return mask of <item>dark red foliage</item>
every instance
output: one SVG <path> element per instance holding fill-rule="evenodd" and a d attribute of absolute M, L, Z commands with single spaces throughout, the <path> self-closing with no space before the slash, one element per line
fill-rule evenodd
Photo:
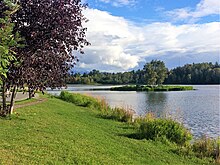
<path fill-rule="evenodd" d="M 17 58 L 20 62 L 19 66 L 16 63 L 12 64 L 8 73 L 8 84 L 13 85 L 24 86 L 25 84 L 32 89 L 38 89 L 42 90 L 48 87 L 52 87 L 52 88 L 64 86 L 65 78 L 69 71 L 74 65 L 77 60 L 76 53 L 83 53 L 83 48 L 89 44 L 86 38 L 86 29 L 81 25 L 86 19 L 82 14 L 82 10 L 87 6 L 82 4 L 80 0 L 20 0 L 19 2 L 20 8 L 13 17 L 13 21 L 15 24 L 15 31 L 20 33 L 21 37 L 25 38 L 25 47 L 21 48 L 17 52 Z"/>

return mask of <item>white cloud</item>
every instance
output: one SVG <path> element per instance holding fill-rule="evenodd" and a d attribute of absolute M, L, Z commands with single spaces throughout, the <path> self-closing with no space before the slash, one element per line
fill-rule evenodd
<path fill-rule="evenodd" d="M 113 6 L 117 7 L 128 6 L 134 6 L 136 4 L 136 0 L 99 0 L 100 2 L 109 3 Z"/>
<path fill-rule="evenodd" d="M 170 11 L 167 12 L 167 15 L 172 17 L 175 21 L 184 20 L 191 22 L 195 22 L 201 18 L 202 17 L 208 16 L 211 15 L 220 15 L 220 0 L 201 0 L 200 3 L 197 4 L 195 9 L 194 10 L 189 8 L 183 8 L 177 9 Z"/>
<path fill-rule="evenodd" d="M 212 56 L 210 59 L 218 59 L 220 48 L 220 23 L 216 22 L 203 24 L 174 25 L 170 23 L 160 23 L 160 22 L 143 25 L 138 25 L 123 18 L 114 16 L 107 12 L 94 9 L 87 9 L 84 13 L 89 20 L 90 21 L 84 25 L 88 27 L 87 36 L 92 45 L 84 49 L 86 54 L 80 56 L 80 67 L 88 69 L 93 69 L 117 71 L 123 71 L 131 69 L 138 66 L 140 62 L 145 62 L 150 59 L 156 58 L 160 58 L 164 60 L 170 60 L 169 63 L 178 56 L 183 59 L 186 58 L 194 62 L 205 57 L 205 54 Z"/>

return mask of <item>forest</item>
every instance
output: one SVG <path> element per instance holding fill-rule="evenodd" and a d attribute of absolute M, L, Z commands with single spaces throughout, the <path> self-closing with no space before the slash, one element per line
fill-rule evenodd
<path fill-rule="evenodd" d="M 111 73 L 107 72 L 101 72 L 95 69 L 87 73 L 79 74 L 81 73 L 71 73 L 68 77 L 66 81 L 69 84 L 113 84 L 146 84 L 150 85 L 161 84 L 220 84 L 220 65 L 217 61 L 215 64 L 211 63 L 204 62 L 206 63 L 199 63 L 187 64 L 183 66 L 178 67 L 169 70 L 165 65 L 163 61 L 154 60 L 149 63 L 146 63 L 143 69 L 141 69 L 134 71 L 134 70 L 126 72 Z M 158 69 L 157 74 L 156 72 L 152 72 L 156 67 L 149 67 L 157 63 L 161 65 L 157 67 Z"/>

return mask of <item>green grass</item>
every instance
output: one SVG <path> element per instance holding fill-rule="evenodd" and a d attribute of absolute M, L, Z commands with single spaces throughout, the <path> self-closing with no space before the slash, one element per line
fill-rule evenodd
<path fill-rule="evenodd" d="M 37 99 L 33 98 L 29 99 L 28 97 L 27 99 L 15 101 L 16 106 L 17 105 L 20 105 L 29 103 L 37 101 Z"/>
<path fill-rule="evenodd" d="M 83 107 L 79 107 L 55 98 L 49 97 L 47 101 L 36 105 L 24 107 L 16 110 L 16 114 L 9 118 L 6 119 L 0 118 L 0 164 L 84 164 L 111 164 L 132 164 L 137 165 L 141 164 L 148 165 L 161 165 L 168 164 L 179 165 L 208 164 L 207 160 L 202 160 L 195 157 L 188 157 L 175 154 L 176 147 L 173 145 L 167 145 L 160 142 L 145 140 L 138 140 L 130 138 L 127 135 L 135 133 L 135 129 L 126 123 L 116 122 L 118 121 L 104 119 L 99 116 L 98 111 Z"/>

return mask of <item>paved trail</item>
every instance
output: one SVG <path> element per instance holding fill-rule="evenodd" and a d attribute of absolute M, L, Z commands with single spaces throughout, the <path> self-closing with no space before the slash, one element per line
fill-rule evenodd
<path fill-rule="evenodd" d="M 36 93 L 34 98 L 37 99 L 32 101 L 32 102 L 21 104 L 16 105 L 16 103 L 14 107 L 15 109 L 18 108 L 29 106 L 41 103 L 47 101 L 47 99 L 45 98 L 39 98 L 39 95 Z M 29 98 L 29 96 L 28 92 L 22 93 L 24 92 L 18 92 L 16 96 L 15 101 L 19 101 L 24 100 L 28 98 Z M 12 97 L 7 97 L 6 100 L 8 102 L 10 102 L 11 98 Z M 2 99 L 0 96 L 0 101 L 1 103 Z"/>
<path fill-rule="evenodd" d="M 17 105 L 15 103 L 15 109 L 18 108 L 29 106 L 34 105 L 47 101 L 47 99 L 45 98 L 40 98 L 42 99 L 38 99 L 35 101 L 23 104 Z"/>
<path fill-rule="evenodd" d="M 28 98 L 29 98 L 29 94 L 27 92 L 23 93 L 24 92 L 18 92 L 16 96 L 15 101 L 19 101 L 24 100 Z M 10 102 L 11 98 L 11 94 L 10 96 L 6 97 L 6 101 L 9 102 Z M 2 102 L 2 98 L 0 95 L 0 102 Z M 38 97 L 38 95 L 35 96 Z"/>

